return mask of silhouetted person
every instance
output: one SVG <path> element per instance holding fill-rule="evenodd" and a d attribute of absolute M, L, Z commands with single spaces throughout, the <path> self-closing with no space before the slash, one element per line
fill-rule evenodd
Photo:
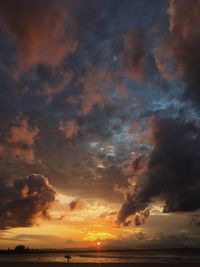
<path fill-rule="evenodd" d="M 68 263 L 71 258 L 71 255 L 70 257 L 69 252 L 66 256 L 65 254 L 65 259 L 67 259 Z"/>

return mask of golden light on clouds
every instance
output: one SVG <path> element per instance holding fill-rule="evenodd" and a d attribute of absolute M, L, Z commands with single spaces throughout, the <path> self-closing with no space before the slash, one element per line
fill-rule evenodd
<path fill-rule="evenodd" d="M 86 235 L 85 240 L 92 241 L 94 241 L 98 239 L 102 239 L 100 240 L 113 238 L 117 237 L 113 234 L 109 232 L 105 232 L 95 231 L 91 232 L 93 231 L 89 232 Z"/>
<path fill-rule="evenodd" d="M 60 193 L 56 194 L 56 202 L 51 208 L 49 212 L 50 219 L 40 220 L 36 227 L 24 228 L 18 228 L 12 229 L 12 232 L 8 231 L 5 235 L 5 241 L 2 243 L 8 245 L 12 239 L 14 247 L 19 241 L 14 240 L 21 240 L 22 243 L 35 248 L 40 246 L 45 247 L 62 247 L 60 248 L 69 247 L 88 247 L 95 246 L 97 240 L 101 240 L 116 239 L 119 233 L 119 230 L 114 222 L 108 217 L 103 218 L 102 214 L 109 214 L 109 211 L 118 207 L 104 201 L 89 199 L 80 200 L 83 204 L 83 208 L 71 210 L 69 204 L 74 200 L 74 196 L 71 196 Z M 55 240 L 55 242 L 48 241 L 50 240 Z"/>

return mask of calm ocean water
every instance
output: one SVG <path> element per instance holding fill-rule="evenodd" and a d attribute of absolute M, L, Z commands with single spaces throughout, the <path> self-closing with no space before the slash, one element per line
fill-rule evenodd
<path fill-rule="evenodd" d="M 76 252 L 70 253 L 71 258 L 71 262 L 101 262 L 99 263 L 106 262 L 124 262 L 139 263 L 149 262 L 154 263 L 159 262 L 157 263 L 168 262 L 200 262 L 200 255 L 194 254 L 191 255 L 187 253 L 175 252 L 177 253 L 164 251 L 160 252 L 156 251 L 149 252 L 142 251 L 138 252 Z M 21 261 L 30 262 L 64 262 L 66 261 L 64 257 L 65 254 L 61 253 L 42 253 L 40 254 L 14 255 L 0 255 L 0 261 L 6 261 L 23 262 Z"/>

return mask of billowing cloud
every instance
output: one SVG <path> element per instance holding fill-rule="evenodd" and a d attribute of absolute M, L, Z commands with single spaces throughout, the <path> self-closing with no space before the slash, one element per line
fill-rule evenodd
<path fill-rule="evenodd" d="M 34 159 L 35 158 L 34 153 L 34 144 L 35 140 L 38 136 L 39 132 L 39 130 L 37 126 L 32 127 L 29 123 L 27 119 L 21 116 L 18 116 L 12 123 L 11 125 L 2 138 L 3 140 L 0 145 L 0 156 L 3 157 L 19 158 L 29 163 L 31 163 Z"/>
<path fill-rule="evenodd" d="M 54 202 L 56 193 L 52 186 L 49 183 L 48 179 L 42 175 L 38 174 L 32 174 L 24 179 L 15 180 L 12 184 L 7 184 L 2 180 L 0 181 L 1 185 L 0 190 L 0 200 L 1 204 L 0 211 L 0 228 L 4 229 L 16 227 L 28 227 L 36 224 L 41 217 L 48 218 L 48 210 L 52 203 Z"/>
<path fill-rule="evenodd" d="M 136 80 L 141 81 L 145 81 L 147 77 L 148 73 L 148 63 L 147 50 L 145 36 L 140 32 L 133 32 L 135 31 L 127 33 L 123 38 L 123 41 L 124 49 L 122 57 L 122 64 L 124 69 L 124 73 L 129 76 Z"/>
<path fill-rule="evenodd" d="M 174 119 L 162 119 L 156 121 L 154 131 L 155 146 L 150 155 L 147 165 L 147 170 L 138 178 L 137 182 L 134 186 L 133 194 L 129 194 L 126 201 L 119 212 L 118 218 L 121 223 L 126 221 L 129 216 L 145 210 L 152 201 L 157 198 L 161 199 L 165 201 L 165 205 L 163 208 L 163 212 L 189 212 L 194 211 L 200 208 L 200 201 L 199 197 L 200 191 L 200 169 L 199 164 L 200 156 L 199 152 L 200 146 L 200 130 L 193 122 L 187 121 L 182 121 Z"/>
<path fill-rule="evenodd" d="M 6 29 L 17 45 L 18 51 L 18 57 L 20 61 L 20 67 L 23 68 L 31 66 L 40 63 L 44 63 L 52 65 L 55 65 L 63 61 L 64 57 L 72 53 L 76 49 L 77 43 L 74 37 L 74 33 L 75 25 L 73 20 L 65 8 L 65 1 L 61 0 L 56 1 L 50 0 L 32 0 L 27 2 L 26 0 L 15 0 L 11 1 L 0 0 L 0 17 Z"/>
<path fill-rule="evenodd" d="M 150 214 L 149 210 L 147 209 L 143 210 L 145 211 L 141 211 L 135 215 L 134 220 L 136 226 L 138 226 L 144 224 L 146 220 Z"/>

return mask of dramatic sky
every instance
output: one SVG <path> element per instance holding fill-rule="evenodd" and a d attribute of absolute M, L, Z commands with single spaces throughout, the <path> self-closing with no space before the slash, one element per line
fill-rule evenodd
<path fill-rule="evenodd" d="M 200 0 L 27 0 L 0 0 L 0 248 L 13 247 L 20 243 L 33 247 L 55 247 L 59 248 L 72 247 L 95 247 L 97 242 L 101 241 L 103 247 L 131 248 L 174 247 L 197 247 L 200 243 Z"/>

